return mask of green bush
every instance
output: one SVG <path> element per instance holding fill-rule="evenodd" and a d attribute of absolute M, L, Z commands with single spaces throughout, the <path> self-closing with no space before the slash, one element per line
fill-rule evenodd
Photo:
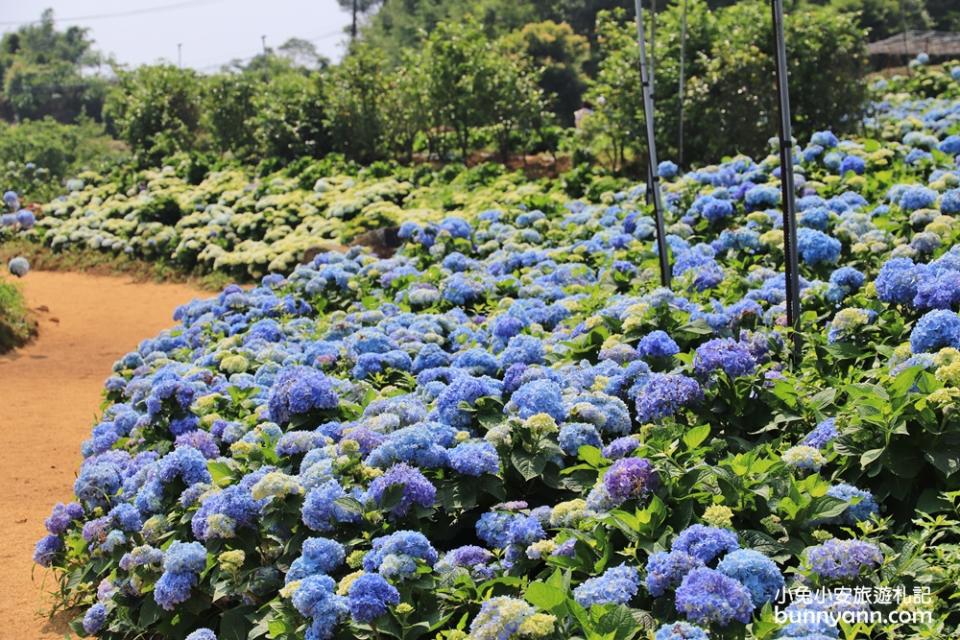
<path fill-rule="evenodd" d="M 0 353 L 3 353 L 22 344 L 34 333 L 35 325 L 30 319 L 21 293 L 17 287 L 13 284 L 0 280 Z"/>
<path fill-rule="evenodd" d="M 78 124 L 62 124 L 49 117 L 40 120 L 10 124 L 0 121 L 0 168 L 4 189 L 14 189 L 29 201 L 43 201 L 51 199 L 62 192 L 62 182 L 84 170 L 106 171 L 127 159 L 129 154 L 125 147 L 105 134 L 103 127 L 89 120 L 80 120 Z"/>

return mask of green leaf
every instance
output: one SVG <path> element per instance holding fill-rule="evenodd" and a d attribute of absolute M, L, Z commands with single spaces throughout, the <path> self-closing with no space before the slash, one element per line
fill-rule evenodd
<path fill-rule="evenodd" d="M 531 582 L 524 595 L 525 599 L 531 604 L 541 609 L 552 613 L 557 609 L 562 608 L 566 600 L 567 595 L 565 591 L 541 581 Z"/>
<path fill-rule="evenodd" d="M 796 408 L 798 404 L 799 393 L 798 392 L 794 385 L 785 381 L 779 380 L 775 382 L 771 391 L 773 395 L 785 403 L 789 408 Z"/>
<path fill-rule="evenodd" d="M 686 431 L 682 438 L 683 442 L 687 446 L 688 450 L 694 449 L 706 440 L 710 433 L 710 427 L 707 423 L 693 428 Z"/>
<path fill-rule="evenodd" d="M 211 475 L 214 484 L 221 486 L 227 486 L 230 482 L 232 478 L 232 472 L 230 468 L 226 463 L 215 461 L 208 461 L 207 464 L 208 470 Z"/>
<path fill-rule="evenodd" d="M 807 517 L 811 520 L 819 520 L 833 518 L 838 516 L 845 511 L 848 505 L 846 501 L 841 500 L 828 496 L 825 496 L 814 499 Z"/>
<path fill-rule="evenodd" d="M 598 467 L 602 465 L 604 459 L 600 449 L 589 445 L 584 445 L 579 448 L 578 455 L 581 460 L 594 467 Z"/>
<path fill-rule="evenodd" d="M 545 466 L 546 460 L 538 456 L 529 454 L 521 450 L 516 450 L 511 453 L 511 461 L 514 467 L 527 482 L 541 475 Z"/>
<path fill-rule="evenodd" d="M 218 636 L 219 640 L 246 640 L 252 625 L 246 615 L 251 611 L 251 607 L 241 606 L 227 611 L 221 616 Z"/>
<path fill-rule="evenodd" d="M 361 515 L 363 512 L 363 506 L 359 501 L 352 497 L 342 497 L 335 500 L 334 504 L 353 514 Z"/>
<path fill-rule="evenodd" d="M 623 605 L 612 606 L 608 605 L 602 607 L 592 606 L 590 613 L 595 622 L 594 632 L 616 640 L 625 640 L 634 636 L 639 630 L 639 626 L 630 609 Z"/>
<path fill-rule="evenodd" d="M 924 454 L 927 460 L 932 464 L 946 476 L 949 477 L 960 470 L 960 451 L 944 449 L 937 451 L 929 451 Z"/>
<path fill-rule="evenodd" d="M 152 597 L 144 599 L 140 612 L 138 624 L 138 628 L 145 629 L 157 622 L 161 618 L 162 612 L 159 606 Z"/>
<path fill-rule="evenodd" d="M 860 460 L 861 468 L 865 468 L 877 460 L 883 453 L 885 449 L 883 448 L 876 448 L 865 452 L 861 455 Z"/>

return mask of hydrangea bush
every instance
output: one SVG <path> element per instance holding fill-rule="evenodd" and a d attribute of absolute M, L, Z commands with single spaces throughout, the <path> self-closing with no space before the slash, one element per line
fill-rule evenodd
<path fill-rule="evenodd" d="M 539 209 L 511 205 L 399 227 L 402 249 L 387 259 L 358 250 L 319 254 L 306 264 L 180 307 L 175 328 L 147 341 L 118 361 L 106 385 L 107 406 L 83 448 L 75 502 L 54 507 L 34 558 L 58 572 L 63 605 L 83 608 L 76 627 L 103 638 L 298 638 L 585 639 L 850 638 L 851 629 L 778 623 L 772 608 L 785 588 L 930 588 L 932 621 L 898 625 L 866 624 L 863 637 L 952 637 L 959 623 L 950 601 L 960 569 L 957 516 L 960 373 L 960 318 L 950 279 L 960 272 L 957 158 L 939 150 L 914 163 L 914 151 L 946 142 L 946 132 L 933 126 L 921 130 L 937 140 L 841 140 L 824 131 L 796 150 L 801 225 L 803 360 L 789 368 L 776 155 L 757 161 L 742 157 L 665 179 L 675 289 L 658 288 L 652 222 L 640 187 Z M 832 599 L 790 603 L 788 608 L 839 611 L 867 607 Z M 876 121 L 888 126 L 893 107 L 880 104 Z"/>

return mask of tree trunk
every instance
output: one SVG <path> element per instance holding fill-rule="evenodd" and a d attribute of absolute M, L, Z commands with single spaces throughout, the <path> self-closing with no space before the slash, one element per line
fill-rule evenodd
<path fill-rule="evenodd" d="M 353 0 L 352 5 L 352 12 L 351 35 L 351 41 L 355 40 L 357 36 L 357 24 L 358 4 L 358 0 Z"/>

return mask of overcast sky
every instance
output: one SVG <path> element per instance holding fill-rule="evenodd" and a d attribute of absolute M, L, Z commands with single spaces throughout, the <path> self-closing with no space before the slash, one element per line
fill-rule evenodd
<path fill-rule="evenodd" d="M 350 21 L 349 13 L 341 10 L 335 0 L 0 0 L 0 31 L 14 30 L 22 23 L 38 19 L 44 8 L 52 8 L 59 26 L 77 25 L 88 27 L 100 50 L 114 55 L 119 62 L 131 65 L 156 62 L 161 59 L 177 63 L 177 43 L 182 43 L 182 65 L 213 72 L 221 65 L 235 58 L 248 58 L 261 51 L 261 35 L 266 36 L 266 45 L 276 47 L 292 36 L 312 40 L 320 53 L 335 61 L 340 58 L 346 38 L 343 29 Z"/>

